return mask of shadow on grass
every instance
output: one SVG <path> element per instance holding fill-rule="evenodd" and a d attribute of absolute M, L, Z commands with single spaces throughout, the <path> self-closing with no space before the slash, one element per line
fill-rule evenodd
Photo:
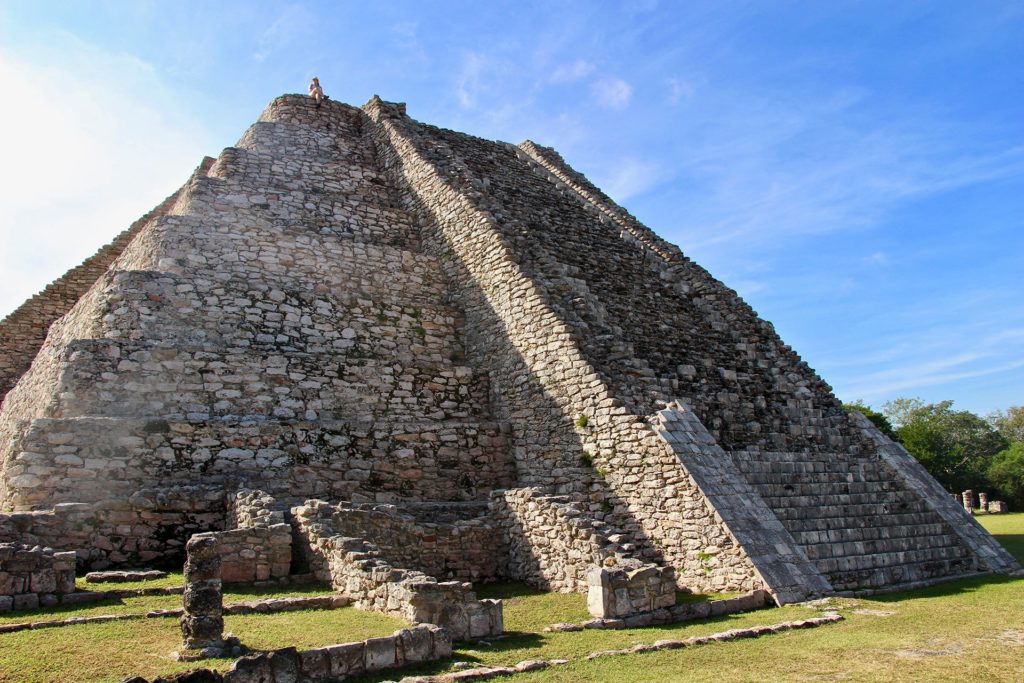
<path fill-rule="evenodd" d="M 519 632 L 506 632 L 505 637 L 488 641 L 489 645 L 484 646 L 469 642 L 455 643 L 452 658 L 422 664 L 414 667 L 410 666 L 395 670 L 386 670 L 347 679 L 352 683 L 373 683 L 407 677 L 435 675 L 450 671 L 454 662 L 467 662 L 477 666 L 493 666 L 493 664 L 485 665 L 475 653 L 485 649 L 489 653 L 542 647 L 543 637 L 537 633 Z"/>
<path fill-rule="evenodd" d="M 544 595 L 550 592 L 545 590 L 534 587 L 522 582 L 497 582 L 493 583 L 478 584 L 473 587 L 478 599 L 509 599 L 519 597 L 524 597 Z"/>
<path fill-rule="evenodd" d="M 1024 534 L 993 534 L 999 542 L 1019 563 L 1024 564 Z"/>
<path fill-rule="evenodd" d="M 894 602 L 917 599 L 945 597 L 964 594 L 974 592 L 987 585 L 997 585 L 1021 581 L 1020 578 L 998 575 L 987 575 L 945 582 L 926 587 L 903 591 L 870 596 L 870 600 L 881 602 Z"/>
<path fill-rule="evenodd" d="M 119 596 L 111 596 L 102 600 L 75 605 L 58 605 L 29 610 L 7 612 L 0 616 L 0 625 L 30 622 L 59 621 L 74 616 L 100 616 L 98 615 L 76 615 L 84 609 L 124 605 L 123 599 Z"/>

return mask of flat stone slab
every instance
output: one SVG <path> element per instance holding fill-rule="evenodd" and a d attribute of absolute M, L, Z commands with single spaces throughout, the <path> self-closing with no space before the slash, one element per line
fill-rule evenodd
<path fill-rule="evenodd" d="M 85 581 L 88 583 L 113 583 L 143 581 L 161 579 L 167 577 L 167 572 L 156 570 L 146 570 L 142 571 L 105 571 L 91 572 L 85 575 Z"/>

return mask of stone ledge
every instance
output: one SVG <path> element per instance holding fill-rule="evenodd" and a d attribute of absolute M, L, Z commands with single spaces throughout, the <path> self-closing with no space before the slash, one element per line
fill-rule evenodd
<path fill-rule="evenodd" d="M 679 604 L 669 607 L 641 613 L 622 618 L 597 618 L 581 623 L 564 623 L 554 624 L 545 628 L 544 632 L 575 632 L 587 629 L 613 629 L 640 628 L 648 626 L 669 624 L 751 611 L 764 608 L 772 604 L 768 591 L 759 589 L 740 596 L 730 599 Z"/>
<path fill-rule="evenodd" d="M 399 630 L 388 636 L 300 651 L 293 647 L 243 657 L 235 661 L 229 670 L 223 673 L 206 669 L 199 669 L 150 680 L 140 677 L 125 678 L 125 683 L 165 683 L 190 681 L 194 683 L 249 683 L 258 681 L 266 683 L 282 683 L 300 680 L 312 683 L 338 681 L 365 673 L 424 663 L 450 657 L 452 652 L 452 639 L 445 629 L 434 625 L 419 624 L 411 628 Z"/>
<path fill-rule="evenodd" d="M 337 609 L 350 605 L 351 599 L 341 595 L 270 599 L 262 601 L 251 601 L 225 604 L 222 611 L 225 615 L 269 613 L 316 609 Z M 184 613 L 182 608 L 164 610 L 154 610 L 144 613 L 136 613 L 121 615 L 99 615 L 92 617 L 72 617 L 68 619 L 7 624 L 0 624 L 0 633 L 12 632 L 32 629 L 55 628 L 90 623 L 151 618 L 179 617 Z M 103 598 L 109 597 L 106 593 L 92 593 Z"/>

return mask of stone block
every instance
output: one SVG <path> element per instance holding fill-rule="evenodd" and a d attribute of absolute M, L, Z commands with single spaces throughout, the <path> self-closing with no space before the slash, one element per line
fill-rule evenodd
<path fill-rule="evenodd" d="M 434 659 L 441 659 L 451 657 L 453 649 L 453 640 L 449 631 L 445 628 L 434 625 L 426 625 L 430 632 L 432 641 L 432 651 Z"/>
<path fill-rule="evenodd" d="M 13 596 L 13 610 L 25 610 L 38 609 L 39 605 L 38 595 L 34 593 L 22 593 Z"/>
<path fill-rule="evenodd" d="M 402 659 L 404 664 L 411 664 L 429 661 L 433 653 L 433 641 L 430 630 L 423 626 L 419 626 L 414 628 L 401 630 L 397 633 L 402 651 Z"/>
<path fill-rule="evenodd" d="M 268 654 L 268 658 L 274 683 L 297 683 L 300 671 L 300 661 L 296 648 L 292 647 L 273 651 Z"/>
<path fill-rule="evenodd" d="M 224 673 L 223 678 L 224 683 L 275 683 L 269 657 L 265 654 L 242 657 L 236 660 L 228 671 Z"/>
<path fill-rule="evenodd" d="M 325 647 L 303 651 L 298 653 L 299 659 L 299 665 L 303 676 L 314 681 L 325 680 L 330 674 L 330 658 Z"/>
<path fill-rule="evenodd" d="M 365 640 L 365 645 L 364 658 L 366 671 L 373 671 L 393 667 L 397 664 L 396 641 L 396 636 L 388 636 L 386 637 L 373 638 Z"/>
<path fill-rule="evenodd" d="M 13 609 L 13 597 L 6 595 L 0 595 L 0 613 L 9 612 Z"/>
<path fill-rule="evenodd" d="M 366 671 L 365 656 L 365 644 L 360 642 L 335 645 L 325 648 L 329 659 L 330 675 L 336 677 L 344 677 L 358 674 Z"/>

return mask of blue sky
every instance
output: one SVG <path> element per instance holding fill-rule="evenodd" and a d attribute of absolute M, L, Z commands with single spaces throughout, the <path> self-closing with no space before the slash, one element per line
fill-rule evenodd
<path fill-rule="evenodd" d="M 621 204 L 737 291 L 847 400 L 862 399 L 875 406 L 898 395 L 949 400 L 980 413 L 1024 403 L 1024 5 L 1019 2 L 487 2 L 26 2 L 7 0 L 0 8 L 0 150 L 0 316 L 85 257 L 176 188 L 202 157 L 234 143 L 270 99 L 283 92 L 301 92 L 314 74 L 333 98 L 360 105 L 374 94 L 406 103 L 413 118 L 489 138 L 550 144 Z"/>

